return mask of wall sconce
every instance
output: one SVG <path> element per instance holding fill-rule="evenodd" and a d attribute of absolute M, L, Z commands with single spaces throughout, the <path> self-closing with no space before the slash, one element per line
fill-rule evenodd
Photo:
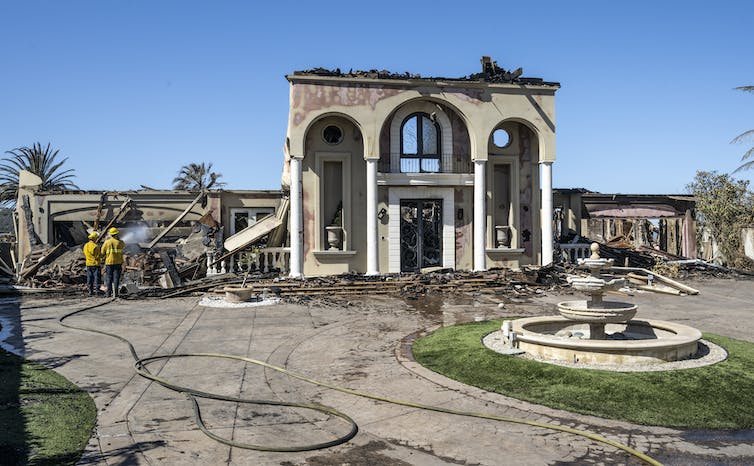
<path fill-rule="evenodd" d="M 381 208 L 378 212 L 377 214 L 377 218 L 380 220 L 381 220 L 387 215 L 387 211 L 385 208 Z"/>

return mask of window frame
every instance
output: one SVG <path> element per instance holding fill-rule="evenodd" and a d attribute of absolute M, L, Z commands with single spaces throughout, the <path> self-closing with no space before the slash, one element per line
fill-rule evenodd
<path fill-rule="evenodd" d="M 440 126 L 437 121 L 432 119 L 430 115 L 425 112 L 419 111 L 410 114 L 404 118 L 400 126 L 399 153 L 399 161 L 404 159 L 413 159 L 418 160 L 419 171 L 404 171 L 399 162 L 399 167 L 401 173 L 442 173 L 442 131 Z M 413 118 L 417 118 L 416 133 L 416 154 L 404 154 L 404 130 L 406 123 Z M 435 129 L 435 136 L 436 152 L 433 154 L 424 154 L 423 122 L 422 118 L 426 118 L 429 122 L 433 124 Z M 422 163 L 423 160 L 437 160 L 437 170 L 433 171 L 423 170 Z"/>
<path fill-rule="evenodd" d="M 334 146 L 338 145 L 344 141 L 345 137 L 345 133 L 343 129 L 338 125 L 330 123 L 331 124 L 327 124 L 322 128 L 321 135 L 323 142 L 330 146 Z M 333 127 L 339 131 L 339 137 L 337 141 L 333 142 L 328 141 L 326 135 L 327 130 L 331 127 Z"/>
<path fill-rule="evenodd" d="M 230 235 L 236 234 L 244 229 L 236 230 L 236 214 L 246 214 L 248 223 L 246 228 L 254 224 L 266 216 L 275 214 L 275 207 L 232 207 L 229 212 L 230 216 L 230 222 L 229 231 Z"/>

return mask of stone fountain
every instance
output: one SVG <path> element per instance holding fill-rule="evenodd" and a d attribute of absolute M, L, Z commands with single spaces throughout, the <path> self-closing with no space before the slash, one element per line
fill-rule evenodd
<path fill-rule="evenodd" d="M 675 361 L 691 358 L 698 352 L 702 332 L 689 326 L 657 320 L 634 320 L 638 307 L 630 303 L 603 300 L 605 292 L 623 287 L 626 279 L 617 279 L 603 273 L 612 266 L 612 259 L 601 258 L 598 253 L 599 245 L 595 243 L 591 245 L 592 257 L 578 261 L 579 268 L 590 270 L 588 277 L 576 277 L 569 280 L 573 288 L 589 295 L 590 299 L 560 302 L 557 307 L 561 315 L 518 319 L 508 323 L 508 336 L 505 323 L 503 333 L 510 345 L 540 359 L 572 363 L 603 364 L 640 364 Z"/>
<path fill-rule="evenodd" d="M 602 274 L 603 270 L 609 268 L 613 265 L 613 259 L 599 258 L 599 245 L 595 243 L 591 245 L 592 254 L 590 258 L 578 260 L 579 267 L 590 270 L 590 275 L 584 278 L 580 277 L 568 278 L 573 289 L 590 294 L 590 300 L 567 301 L 557 304 L 560 314 L 567 319 L 579 322 L 586 322 L 589 326 L 589 339 L 606 340 L 605 326 L 609 323 L 627 323 L 634 317 L 637 311 L 637 306 L 633 304 L 613 301 L 604 301 L 603 296 L 607 291 L 619 289 L 625 285 L 626 279 L 613 279 Z"/>

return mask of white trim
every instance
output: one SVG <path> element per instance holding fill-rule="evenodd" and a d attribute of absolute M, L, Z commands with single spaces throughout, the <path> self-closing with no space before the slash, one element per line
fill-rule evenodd
<path fill-rule="evenodd" d="M 441 173 L 378 173 L 377 178 L 378 185 L 383 186 L 473 186 L 474 182 L 473 174 Z"/>
<path fill-rule="evenodd" d="M 325 250 L 323 251 L 313 251 L 312 254 L 319 260 L 331 258 L 342 258 L 354 256 L 357 254 L 357 251 L 341 250 L 335 250 L 337 251 L 329 250 Z"/>
<path fill-rule="evenodd" d="M 532 90 L 538 90 L 545 95 L 553 95 L 560 87 L 559 83 L 550 82 L 541 84 L 494 83 L 485 81 L 473 81 L 453 79 L 428 78 L 408 79 L 396 79 L 334 76 L 301 75 L 288 74 L 284 77 L 291 83 L 305 82 L 310 83 L 324 82 L 328 84 L 336 82 L 341 83 L 345 82 L 359 84 L 369 83 L 384 86 L 387 82 L 391 85 L 395 84 L 415 86 L 424 85 L 428 87 L 456 90 L 460 87 L 485 89 L 490 88 L 504 89 L 509 94 L 527 94 Z"/>
<path fill-rule="evenodd" d="M 276 208 L 272 207 L 253 207 L 249 208 L 230 208 L 230 221 L 229 236 L 239 232 L 235 230 L 235 214 L 237 213 L 244 212 L 248 213 L 248 217 L 249 221 L 247 227 L 257 222 L 259 214 L 274 214 Z"/>
<path fill-rule="evenodd" d="M 491 249 L 486 249 L 486 253 L 492 256 L 497 255 L 521 255 L 525 252 L 525 248 L 495 248 Z"/>
<path fill-rule="evenodd" d="M 441 159 L 440 164 L 442 173 L 453 173 L 453 163 L 452 150 L 453 144 L 452 129 L 449 118 L 441 109 L 440 105 L 427 101 L 414 101 L 407 103 L 399 108 L 392 117 L 390 132 L 390 173 L 400 173 L 401 137 L 401 126 L 406 117 L 414 113 L 420 112 L 430 114 L 434 113 L 436 116 L 436 120 L 440 127 L 441 137 L 440 143 L 441 147 Z"/>
<path fill-rule="evenodd" d="M 455 227 L 454 188 L 422 187 L 409 188 L 395 187 L 389 187 L 388 192 L 389 201 L 388 206 L 389 222 L 388 226 L 389 242 L 388 252 L 389 256 L 389 273 L 400 273 L 400 199 L 443 199 L 442 205 L 443 237 L 442 241 L 443 247 L 442 255 L 444 268 L 455 268 Z"/>

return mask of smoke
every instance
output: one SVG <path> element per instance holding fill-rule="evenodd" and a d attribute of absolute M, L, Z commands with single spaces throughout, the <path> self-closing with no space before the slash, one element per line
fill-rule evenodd
<path fill-rule="evenodd" d="M 130 244 L 135 243 L 145 242 L 148 238 L 148 227 L 144 225 L 138 225 L 134 226 L 130 226 L 125 228 L 121 228 L 122 231 L 120 235 L 120 239 L 125 242 Z"/>

